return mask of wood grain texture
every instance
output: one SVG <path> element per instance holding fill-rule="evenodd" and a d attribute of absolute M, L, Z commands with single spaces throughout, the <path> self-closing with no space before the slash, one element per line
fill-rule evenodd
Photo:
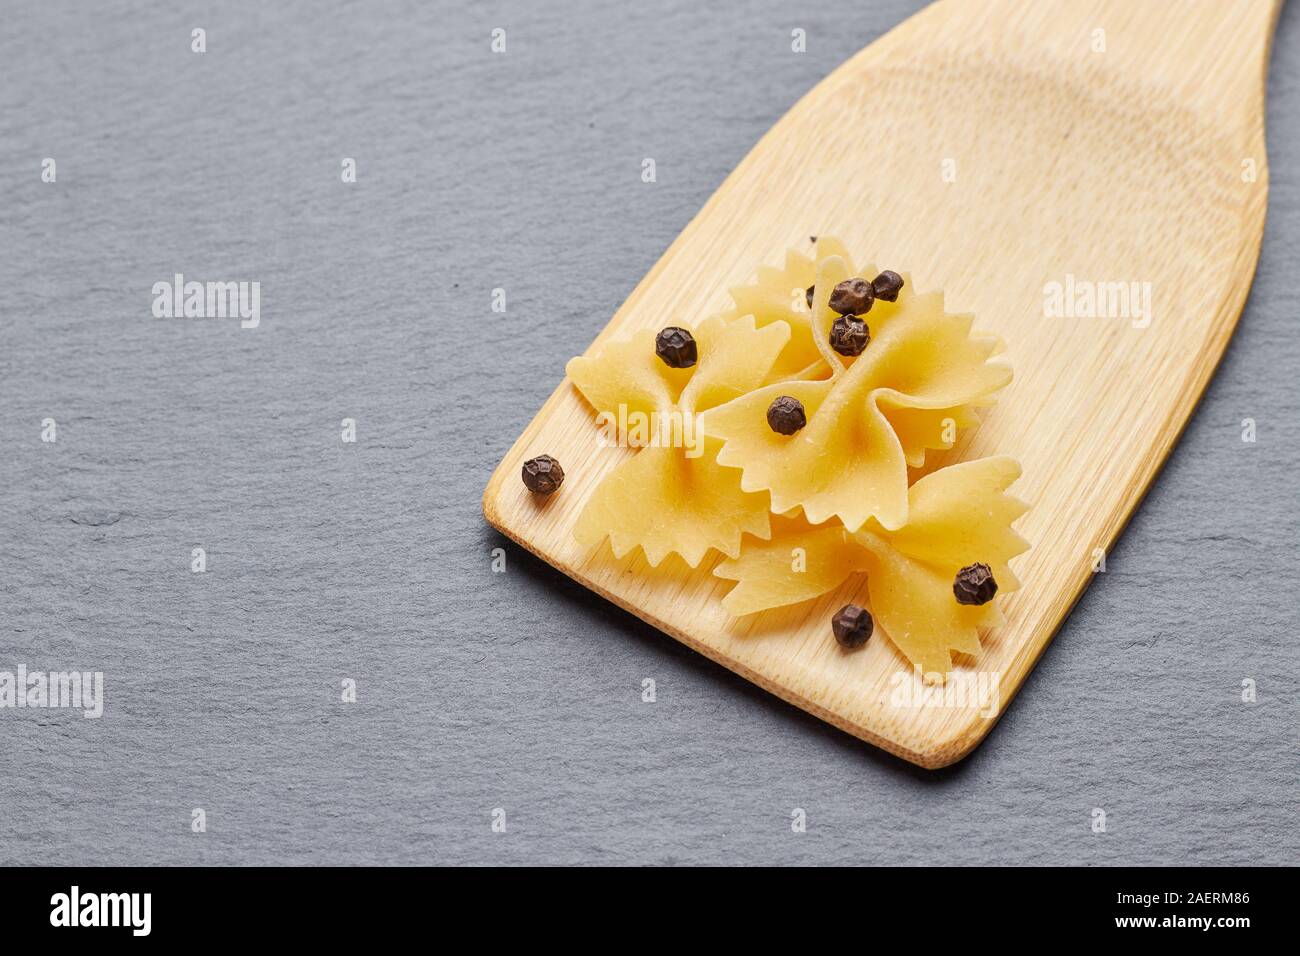
<path fill-rule="evenodd" d="M 638 555 L 616 562 L 605 546 L 589 552 L 569 532 L 588 495 L 625 452 L 599 447 L 591 411 L 567 382 L 562 383 L 504 458 L 483 495 L 488 522 L 578 581 L 775 694 L 860 737 L 927 768 L 948 765 L 966 755 L 989 731 L 1090 579 L 1095 549 L 1108 550 L 1172 447 L 1228 342 L 1251 283 L 1263 228 L 1268 180 L 1263 127 L 1264 75 L 1279 2 L 954 2 L 935 4 L 874 43 L 817 86 L 759 142 L 629 297 L 595 342 L 631 328 L 694 323 L 727 305 L 727 290 L 817 232 L 840 236 L 858 258 L 913 274 L 919 291 L 944 290 L 949 311 L 975 312 L 977 329 L 1001 334 L 1017 376 L 979 430 L 933 464 L 1003 453 L 1020 459 L 1025 475 L 1012 491 L 1035 506 L 1016 526 L 1034 548 L 1014 563 L 1024 587 L 1004 602 L 1009 624 L 986 636 L 980 659 L 959 661 L 958 675 L 994 674 L 1000 692 L 994 714 L 978 706 L 898 706 L 893 697 L 907 662 L 884 640 L 857 654 L 843 655 L 827 634 L 828 615 L 860 589 L 860 580 L 810 604 L 739 620 L 728 618 L 718 601 L 730 585 L 711 576 L 713 560 L 692 571 L 674 558 L 651 570 Z M 1065 319 L 1045 314 L 1044 287 L 1072 276 L 1085 282 L 1150 284 L 1150 322 L 1122 316 Z M 521 461 L 542 452 L 558 456 L 569 475 L 562 492 L 545 504 L 532 500 L 518 480 Z"/>

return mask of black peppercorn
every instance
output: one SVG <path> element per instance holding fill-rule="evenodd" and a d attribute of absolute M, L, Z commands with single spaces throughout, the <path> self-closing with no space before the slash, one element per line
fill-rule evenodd
<path fill-rule="evenodd" d="M 831 308 L 840 315 L 862 315 L 870 310 L 874 297 L 872 284 L 862 278 L 851 278 L 837 284 L 831 294 L 829 301 Z"/>
<path fill-rule="evenodd" d="M 842 316 L 835 320 L 830 333 L 829 342 L 834 351 L 842 355 L 851 357 L 860 355 L 865 349 L 870 340 L 870 334 L 867 324 L 855 315 Z"/>
<path fill-rule="evenodd" d="M 815 285 L 810 285 L 806 291 L 806 298 L 809 309 L 813 304 L 815 289 Z"/>
<path fill-rule="evenodd" d="M 525 461 L 522 467 L 522 480 L 529 491 L 539 495 L 548 496 L 558 490 L 564 479 L 564 472 L 559 462 L 550 455 L 542 455 Z"/>
<path fill-rule="evenodd" d="M 694 366 L 698 360 L 697 344 L 693 336 L 688 330 L 677 327 L 666 327 L 657 334 L 656 341 L 656 354 L 671 368 L 688 368 Z"/>
<path fill-rule="evenodd" d="M 997 591 L 998 586 L 988 565 L 981 563 L 976 563 L 962 568 L 956 575 L 953 587 L 954 594 L 958 603 L 965 605 L 983 605 L 992 600 Z"/>
<path fill-rule="evenodd" d="M 898 273 L 887 270 L 881 272 L 871 283 L 875 297 L 888 302 L 896 301 L 899 293 L 904 285 L 904 280 Z"/>
<path fill-rule="evenodd" d="M 807 425 L 805 409 L 799 400 L 789 396 L 778 396 L 769 406 L 767 413 L 767 420 L 770 427 L 773 431 L 786 436 L 792 435 Z"/>
<path fill-rule="evenodd" d="M 838 643 L 846 649 L 855 649 L 864 645 L 872 635 L 875 624 L 870 613 L 863 608 L 849 603 L 841 608 L 832 618 L 832 629 Z"/>
<path fill-rule="evenodd" d="M 815 244 L 817 240 L 818 237 L 815 235 L 810 235 L 809 238 L 810 242 L 814 243 Z"/>

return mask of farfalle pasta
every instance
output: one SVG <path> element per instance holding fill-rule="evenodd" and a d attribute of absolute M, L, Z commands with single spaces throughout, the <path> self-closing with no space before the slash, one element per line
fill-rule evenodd
<path fill-rule="evenodd" d="M 728 321 L 751 315 L 759 327 L 781 320 L 791 327 L 791 337 L 768 376 L 768 382 L 797 378 L 825 378 L 830 372 L 812 325 L 811 301 L 808 294 L 817 282 L 818 263 L 834 256 L 849 263 L 848 252 L 838 240 L 830 237 L 821 237 L 816 240 L 814 257 L 809 257 L 795 250 L 788 250 L 783 268 L 765 266 L 759 267 L 755 281 L 729 290 L 733 303 L 732 308 L 720 314 Z"/>
<path fill-rule="evenodd" d="M 942 294 L 901 296 L 885 316 L 872 311 L 870 344 L 860 356 L 850 359 L 823 348 L 823 359 L 832 369 L 832 378 L 808 381 L 794 380 L 767 385 L 706 415 L 705 432 L 723 441 L 718 463 L 741 469 L 743 491 L 770 491 L 773 512 L 784 513 L 799 507 L 814 524 L 836 517 L 854 532 L 873 516 L 886 528 L 900 528 L 907 520 L 907 468 L 923 465 L 926 450 L 952 447 L 959 429 L 976 425 L 975 408 L 992 403 L 992 396 L 1011 380 L 1009 367 L 987 361 L 1001 345 L 997 338 L 971 335 L 972 317 L 944 313 Z M 827 285 L 848 279 L 847 264 L 834 255 L 821 263 L 811 321 L 819 342 L 829 336 Z M 791 438 L 764 426 L 764 413 L 781 396 L 792 396 L 804 406 L 808 424 Z"/>
<path fill-rule="evenodd" d="M 854 575 L 865 573 L 868 604 L 876 621 L 913 666 L 927 674 L 946 674 L 951 668 L 951 652 L 974 654 L 979 650 L 978 629 L 995 627 L 1003 621 L 996 603 L 960 604 L 953 596 L 954 579 L 960 570 L 977 561 L 988 566 L 1001 594 L 1018 589 L 1019 584 L 1008 563 L 1029 546 L 1011 527 L 1028 507 L 1005 492 L 1021 472 L 1018 463 L 1004 456 L 951 465 L 918 480 L 909 491 L 910 519 L 906 526 L 891 533 L 873 521 L 854 534 L 838 523 L 814 526 L 802 518 L 776 518 L 769 540 L 748 543 L 738 558 L 721 562 L 713 573 L 738 584 L 723 598 L 724 607 L 739 616 L 810 600 L 833 591 Z"/>
<path fill-rule="evenodd" d="M 593 489 L 572 530 L 579 541 L 593 547 L 607 539 L 616 559 L 640 548 L 652 567 L 674 553 L 694 568 L 716 550 L 725 556 L 713 573 L 736 584 L 721 601 L 737 618 L 821 597 L 863 574 L 867 607 L 846 604 L 830 623 L 842 646 L 856 648 L 870 638 L 876 622 L 909 662 L 927 675 L 948 673 L 954 654 L 978 654 L 979 632 L 1003 621 L 995 596 L 1020 587 L 1008 563 L 1029 546 L 1011 527 L 1027 507 L 1006 492 L 1020 472 L 1014 459 L 996 457 L 951 465 L 908 483 L 931 450 L 952 448 L 959 432 L 974 427 L 1012 376 L 1009 368 L 992 360 L 1002 344 L 994 337 L 972 333 L 972 316 L 947 314 L 941 293 L 916 294 L 907 275 L 856 268 L 841 242 L 823 236 L 811 257 L 791 250 L 781 268 L 760 267 L 753 282 L 731 290 L 734 307 L 694 325 L 639 331 L 568 362 L 567 375 L 596 412 L 596 422 L 610 442 L 636 449 Z M 566 476 L 558 461 L 545 454 L 524 463 L 524 483 L 536 494 L 553 495 Z"/>
<path fill-rule="evenodd" d="M 604 421 L 646 423 L 645 437 L 624 430 L 621 443 L 643 446 L 605 478 L 580 514 L 574 532 L 579 541 L 593 546 L 608 536 L 614 555 L 620 558 L 639 546 L 653 567 L 673 552 L 694 568 L 712 548 L 732 556 L 738 553 L 743 532 L 765 538 L 769 532 L 768 496 L 741 490 L 738 471 L 720 468 L 716 462 L 717 443 L 698 431 L 699 413 L 746 394 L 764 379 L 790 335 L 789 325 L 779 320 L 757 329 L 752 316 L 729 322 L 717 317 L 704 321 L 694 332 L 699 358 L 695 366 L 673 369 L 657 356 L 655 332 L 647 330 L 609 344 L 590 357 L 572 358 L 565 371 Z M 653 441 L 667 429 L 669 441 Z"/>

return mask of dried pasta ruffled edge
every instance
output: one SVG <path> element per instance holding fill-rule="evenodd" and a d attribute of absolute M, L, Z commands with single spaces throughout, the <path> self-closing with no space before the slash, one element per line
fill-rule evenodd
<path fill-rule="evenodd" d="M 835 522 L 811 526 L 801 517 L 777 519 L 767 541 L 746 541 L 738 558 L 724 560 L 715 567 L 713 575 L 736 583 L 721 602 L 737 618 L 814 600 L 837 589 L 855 575 L 864 574 L 867 597 L 862 603 L 875 615 L 881 630 L 919 672 L 941 677 L 952 670 L 952 653 L 977 654 L 980 650 L 979 633 L 1003 624 L 1001 602 L 1021 585 L 1009 562 L 1029 549 L 1029 544 L 1012 526 L 1030 507 L 1006 491 L 1020 477 L 1020 466 L 1013 458 L 998 456 L 950 465 L 919 479 L 910 490 L 916 516 L 914 522 L 892 533 L 875 524 L 853 534 Z M 959 605 L 952 592 L 955 571 L 975 560 L 991 565 L 999 585 L 997 596 L 986 605 Z M 794 548 L 799 548 L 798 564 L 792 561 Z"/>

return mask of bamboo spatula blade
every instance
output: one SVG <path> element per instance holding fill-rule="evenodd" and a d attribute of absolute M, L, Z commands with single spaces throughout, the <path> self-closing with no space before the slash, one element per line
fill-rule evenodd
<path fill-rule="evenodd" d="M 1264 81 L 1279 0 L 948 0 L 929 7 L 868 47 L 812 90 L 764 136 L 645 277 L 595 341 L 636 329 L 695 323 L 728 305 L 727 291 L 819 232 L 841 238 L 857 259 L 911 274 L 919 292 L 943 290 L 949 311 L 974 313 L 977 330 L 999 334 L 1016 376 L 978 429 L 939 463 L 1005 453 L 1021 460 L 1024 475 L 1011 491 L 1034 505 L 1016 528 L 1034 547 L 1013 563 L 1023 587 L 1005 599 L 1006 624 L 984 636 L 981 655 L 959 663 L 954 676 L 964 695 L 928 696 L 886 639 L 844 655 L 829 637 L 828 617 L 861 590 L 855 581 L 815 602 L 737 620 L 718 603 L 728 586 L 711 575 L 712 559 L 692 570 L 674 557 L 652 570 L 638 553 L 617 562 L 606 546 L 589 550 L 573 540 L 573 524 L 590 494 L 625 453 L 600 445 L 591 410 L 565 380 L 506 455 L 484 491 L 484 513 L 493 526 L 583 584 L 741 675 L 845 730 L 924 767 L 941 767 L 962 758 L 988 733 L 1094 573 L 1172 447 L 1223 353 L 1249 291 L 1262 237 L 1268 181 L 1263 129 Z M 542 504 L 518 480 L 522 461 L 544 452 L 558 457 L 569 475 L 561 492 Z"/>

